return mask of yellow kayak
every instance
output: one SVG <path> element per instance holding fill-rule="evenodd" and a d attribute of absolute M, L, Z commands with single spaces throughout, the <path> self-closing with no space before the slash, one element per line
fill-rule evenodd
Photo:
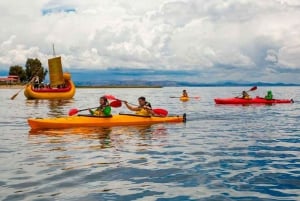
<path fill-rule="evenodd" d="M 180 101 L 184 102 L 189 101 L 189 97 L 183 96 L 181 96 L 180 99 Z"/>
<path fill-rule="evenodd" d="M 140 125 L 146 125 L 159 123 L 178 122 L 186 122 L 186 114 L 174 116 L 161 117 L 151 116 L 143 116 L 132 114 L 118 114 L 120 115 L 115 115 L 108 117 L 103 117 L 87 115 L 69 116 L 53 118 L 29 118 L 28 123 L 32 129 L 44 129 L 53 128 L 55 129 L 60 128 L 83 127 L 106 127 L 117 126 Z"/>

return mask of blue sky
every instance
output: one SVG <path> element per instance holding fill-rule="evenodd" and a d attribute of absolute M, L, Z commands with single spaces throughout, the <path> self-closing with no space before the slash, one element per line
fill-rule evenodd
<path fill-rule="evenodd" d="M 47 68 L 47 59 L 52 56 L 52 44 L 55 44 L 56 54 L 62 56 L 63 65 L 65 70 L 72 71 L 81 70 L 84 76 L 84 71 L 106 70 L 118 68 L 119 72 L 132 72 L 123 77 L 127 79 L 135 78 L 133 71 L 127 69 L 145 69 L 151 76 L 145 75 L 145 79 L 165 80 L 175 77 L 184 81 L 211 83 L 228 80 L 239 81 L 252 81 L 300 83 L 300 0 L 208 0 L 153 0 L 149 1 L 143 0 L 38 0 L 11 0 L 0 2 L 0 23 L 3 28 L 0 32 L 0 70 L 4 70 L 13 65 L 24 65 L 27 58 L 39 58 Z M 116 77 L 123 78 L 119 73 Z"/>

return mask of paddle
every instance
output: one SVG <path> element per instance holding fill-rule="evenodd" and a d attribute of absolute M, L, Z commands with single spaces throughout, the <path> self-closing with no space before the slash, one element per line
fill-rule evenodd
<path fill-rule="evenodd" d="M 33 82 L 31 81 L 25 85 L 15 94 L 11 97 L 11 100 L 14 100 L 18 94 L 30 84 Z"/>
<path fill-rule="evenodd" d="M 68 115 L 71 116 L 72 116 L 78 113 L 78 112 L 85 111 L 91 109 L 95 109 L 99 107 L 99 106 L 97 107 L 82 109 L 78 110 L 77 108 L 73 108 L 69 110 Z M 110 104 L 111 107 L 120 107 L 122 106 L 122 102 L 117 100 L 116 101 L 112 101 Z"/>
<path fill-rule="evenodd" d="M 154 109 L 151 110 L 157 115 L 162 116 L 164 117 L 168 115 L 168 111 L 164 109 L 158 108 L 156 108 Z"/>
<path fill-rule="evenodd" d="M 192 98 L 199 99 L 200 97 L 201 96 L 196 96 L 192 97 L 188 96 L 187 98 Z M 180 98 L 182 97 L 170 96 L 170 98 Z"/>
<path fill-rule="evenodd" d="M 115 100 L 111 102 L 110 105 L 112 107 L 116 107 L 117 108 L 122 106 L 122 102 L 119 100 Z"/>
<path fill-rule="evenodd" d="M 254 86 L 247 91 L 245 92 L 248 92 L 253 91 L 257 89 L 257 86 Z M 240 95 L 235 98 L 238 98 L 242 95 Z"/>
<path fill-rule="evenodd" d="M 72 116 L 78 113 L 79 112 L 91 109 L 94 109 L 98 107 L 92 107 L 94 108 L 90 108 L 82 109 L 78 110 L 77 108 L 73 108 L 69 110 L 68 115 L 71 116 Z"/>
<path fill-rule="evenodd" d="M 114 97 L 116 96 L 110 95 L 106 95 L 103 97 L 105 97 L 109 100 L 118 100 Z"/>
<path fill-rule="evenodd" d="M 257 86 L 254 86 L 249 90 L 247 92 L 253 91 L 257 89 Z"/>
<path fill-rule="evenodd" d="M 22 87 L 19 91 L 10 98 L 12 100 L 14 100 L 19 93 L 24 89 L 26 88 L 28 84 L 26 84 L 26 85 Z"/>
<path fill-rule="evenodd" d="M 160 108 L 154 108 L 156 109 L 152 109 L 153 113 L 159 116 L 166 116 L 168 115 L 168 111 L 164 109 Z M 123 104 L 121 103 L 126 101 L 118 99 L 115 96 L 111 95 L 105 95 L 106 98 L 110 100 L 114 100 L 119 102 L 115 103 L 116 104 Z M 130 103 L 132 105 L 138 106 L 138 105 Z"/>
<path fill-rule="evenodd" d="M 36 76 L 39 71 L 40 71 L 41 67 L 39 67 L 37 71 L 34 71 L 36 72 L 32 75 L 35 75 L 31 78 L 30 82 L 29 82 L 25 85 L 23 86 L 25 87 L 23 87 L 15 94 L 11 97 L 11 100 L 14 100 L 18 94 L 30 84 L 33 82 L 33 78 Z"/>

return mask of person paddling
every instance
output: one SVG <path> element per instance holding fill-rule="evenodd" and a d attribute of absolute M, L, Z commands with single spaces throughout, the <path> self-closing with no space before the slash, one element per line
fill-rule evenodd
<path fill-rule="evenodd" d="M 148 102 L 147 102 L 145 97 L 142 96 L 138 98 L 138 101 L 139 105 L 135 107 L 136 106 L 131 106 L 127 101 L 123 101 L 128 109 L 132 111 L 135 111 L 137 115 L 148 116 L 155 116 L 154 112 L 152 110 L 151 104 Z"/>
<path fill-rule="evenodd" d="M 97 109 L 93 111 L 94 110 L 89 109 L 90 114 L 96 116 L 111 116 L 111 106 L 110 106 L 108 101 L 106 97 L 102 96 L 103 97 L 100 97 L 99 101 L 100 105 Z"/>
<path fill-rule="evenodd" d="M 269 90 L 268 92 L 267 90 L 267 95 L 265 97 L 266 100 L 272 100 L 273 99 L 273 95 L 271 90 Z"/>
<path fill-rule="evenodd" d="M 39 87 L 39 76 L 35 76 L 34 79 L 34 89 L 38 89 Z"/>
<path fill-rule="evenodd" d="M 188 97 L 188 94 L 186 90 L 183 90 L 182 92 L 182 96 L 180 97 Z"/>
<path fill-rule="evenodd" d="M 251 99 L 250 95 L 245 91 L 243 91 L 242 94 L 242 98 L 245 99 Z"/>

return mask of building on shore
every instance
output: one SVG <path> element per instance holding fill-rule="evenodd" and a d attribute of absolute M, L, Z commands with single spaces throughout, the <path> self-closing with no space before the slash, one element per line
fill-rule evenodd
<path fill-rule="evenodd" d="M 0 77 L 0 84 L 3 85 L 9 85 L 20 84 L 20 80 L 19 76 L 15 75 L 9 75 L 6 77 Z"/>

